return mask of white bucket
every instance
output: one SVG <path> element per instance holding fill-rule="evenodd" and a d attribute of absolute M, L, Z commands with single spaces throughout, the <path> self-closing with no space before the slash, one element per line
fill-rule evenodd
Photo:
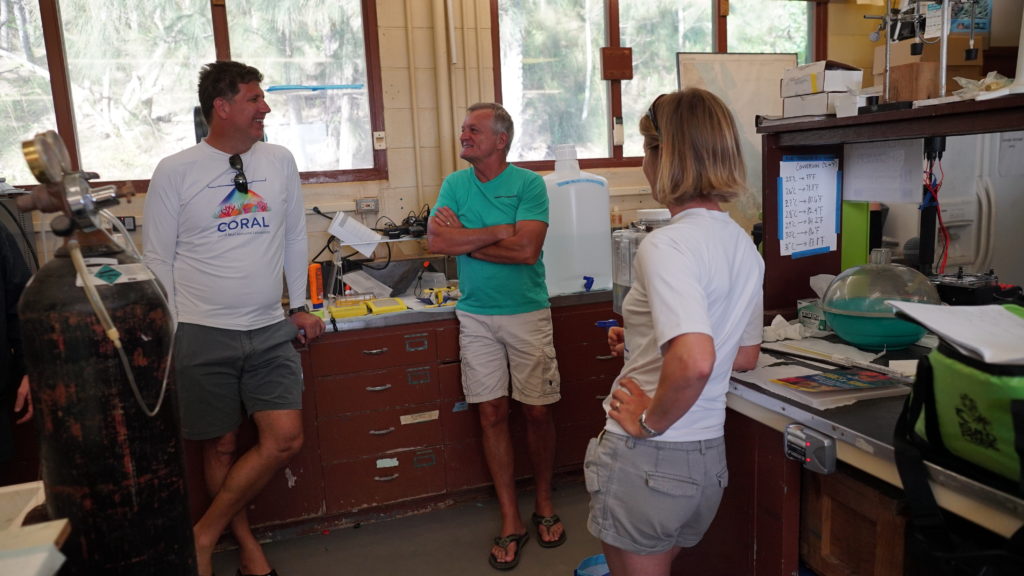
<path fill-rule="evenodd" d="M 611 249 L 609 218 L 609 192 L 606 178 L 580 170 L 573 144 L 556 147 L 556 163 L 554 172 L 544 177 L 549 197 L 549 225 L 543 249 L 543 255 L 549 296 L 610 289 L 612 284 Z"/>

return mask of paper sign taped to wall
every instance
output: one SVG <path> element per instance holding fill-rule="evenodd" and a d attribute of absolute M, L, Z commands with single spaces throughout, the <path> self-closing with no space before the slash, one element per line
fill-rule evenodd
<path fill-rule="evenodd" d="M 835 251 L 837 247 L 841 190 L 837 156 L 827 155 L 810 155 L 806 156 L 784 156 L 781 162 L 778 181 L 778 238 L 780 242 L 780 255 L 797 258 Z"/>
<path fill-rule="evenodd" d="M 847 201 L 872 201 L 894 203 L 918 203 L 921 197 L 923 160 L 923 139 L 908 140 L 849 144 L 844 146 L 844 163 L 842 200 Z"/>

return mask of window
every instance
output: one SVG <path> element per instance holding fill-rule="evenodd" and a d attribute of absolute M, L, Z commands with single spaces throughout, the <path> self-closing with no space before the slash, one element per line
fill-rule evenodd
<path fill-rule="evenodd" d="M 799 65 L 812 61 L 810 36 L 813 7 L 810 2 L 795 2 L 791 0 L 731 0 L 728 24 L 728 52 L 765 53 L 797 53 Z"/>
<path fill-rule="evenodd" d="M 341 0 L 330 2 L 235 0 L 153 0 L 145 3 L 126 0 L 0 0 L 0 109 L 7 119 L 0 124 L 0 176 L 15 184 L 34 183 L 20 154 L 20 142 L 43 130 L 56 128 L 68 145 L 74 167 L 99 172 L 102 180 L 148 180 L 159 159 L 197 142 L 193 108 L 198 105 L 195 86 L 202 64 L 229 57 L 258 67 L 264 75 L 263 87 L 273 111 L 267 120 L 267 140 L 288 146 L 294 152 L 304 181 L 343 181 L 386 177 L 385 154 L 372 148 L 372 132 L 384 130 L 374 0 Z M 311 89 L 274 91 L 270 86 L 301 85 Z"/>
<path fill-rule="evenodd" d="M 228 26 L 231 38 L 246 40 L 232 44 L 232 56 L 261 70 L 265 78 L 264 85 L 267 101 L 273 111 L 266 119 L 267 140 L 287 146 L 295 156 L 300 172 L 373 168 L 374 163 L 363 21 L 360 0 L 347 0 L 319 3 L 284 1 L 232 0 L 228 14 Z M 310 89 L 292 90 L 275 90 L 287 86 L 306 86 Z"/>
<path fill-rule="evenodd" d="M 817 5 L 812 1 L 774 0 L 732 0 L 728 4 L 712 0 L 492 0 L 492 9 L 497 13 L 496 53 L 499 57 L 496 93 L 516 121 L 517 135 L 508 159 L 518 162 L 551 161 L 557 144 L 575 144 L 582 163 L 589 166 L 638 165 L 643 145 L 635 126 L 657 94 L 677 89 L 676 53 L 681 52 L 713 52 L 726 49 L 732 52 L 798 52 L 801 63 L 811 59 L 812 18 Z M 602 80 L 600 48 L 606 46 L 632 47 L 633 79 L 621 81 Z M 623 119 L 623 143 L 614 145 L 611 118 Z M 729 16 L 719 17 L 718 8 L 728 5 Z"/>
<path fill-rule="evenodd" d="M 21 143 L 35 134 L 52 128 L 55 124 L 53 103 L 46 66 L 46 54 L 38 5 L 32 0 L 0 0 L 0 116 L 0 177 L 5 178 L 10 184 L 35 182 L 21 152 Z"/>

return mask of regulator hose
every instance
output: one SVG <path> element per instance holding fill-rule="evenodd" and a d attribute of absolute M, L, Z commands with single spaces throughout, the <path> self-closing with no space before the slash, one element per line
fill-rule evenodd
<path fill-rule="evenodd" d="M 141 395 L 126 353 L 123 348 L 119 333 L 110 316 L 96 288 L 89 279 L 90 277 L 78 240 L 70 239 L 67 244 L 75 269 L 82 282 L 84 291 L 91 306 L 102 326 L 107 337 L 111 340 L 117 351 L 134 396 L 137 402 L 147 416 L 154 417 L 158 414 L 165 397 L 170 369 L 174 338 L 172 333 L 171 345 L 168 350 L 168 358 L 159 396 L 155 406 L 151 411 L 147 405 Z M 158 289 L 161 296 L 163 292 Z"/>

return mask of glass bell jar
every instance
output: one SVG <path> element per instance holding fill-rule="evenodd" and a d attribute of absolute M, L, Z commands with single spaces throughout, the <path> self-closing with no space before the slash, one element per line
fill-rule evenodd
<path fill-rule="evenodd" d="M 885 301 L 896 300 L 935 304 L 941 303 L 936 289 L 926 276 L 915 269 L 890 262 L 890 252 L 885 249 L 876 249 L 871 252 L 870 263 L 850 268 L 837 275 L 829 285 L 822 299 L 822 308 L 832 329 L 840 338 L 857 347 L 868 350 L 891 350 L 905 348 L 920 339 L 927 332 L 923 326 L 896 317 L 894 308 Z"/>

